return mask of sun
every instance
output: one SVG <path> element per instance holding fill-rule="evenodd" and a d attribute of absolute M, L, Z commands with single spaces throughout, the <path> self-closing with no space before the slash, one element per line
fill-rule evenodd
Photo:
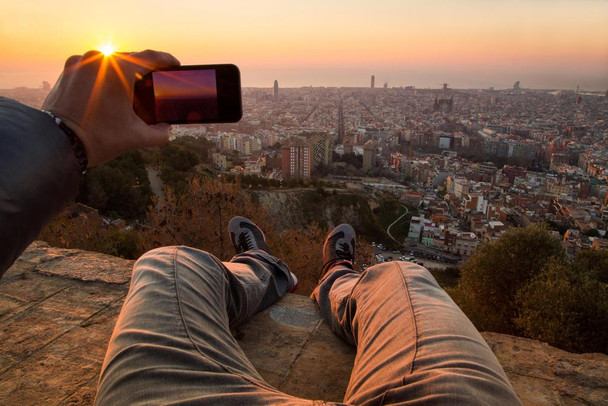
<path fill-rule="evenodd" d="M 116 48 L 114 45 L 108 42 L 96 48 L 106 56 L 110 56 L 111 55 L 115 52 Z"/>

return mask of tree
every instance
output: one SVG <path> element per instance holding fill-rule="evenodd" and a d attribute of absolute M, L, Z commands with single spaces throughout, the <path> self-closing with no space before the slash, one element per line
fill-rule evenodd
<path fill-rule="evenodd" d="M 185 146 L 174 141 L 161 147 L 160 152 L 160 161 L 162 168 L 160 175 L 164 185 L 169 187 L 178 195 L 182 193 L 186 188 L 188 182 L 194 175 L 194 168 L 199 162 L 197 155 Z"/>
<path fill-rule="evenodd" d="M 589 237 L 599 237 L 599 232 L 597 229 L 593 228 L 583 233 L 583 234 Z"/>
<path fill-rule="evenodd" d="M 181 146 L 186 150 L 193 153 L 196 157 L 198 162 L 209 162 L 209 152 L 213 147 L 215 145 L 204 137 L 180 136 L 171 142 L 172 145 L 177 146 Z"/>
<path fill-rule="evenodd" d="M 194 178 L 190 181 L 186 190 L 182 195 L 177 196 L 169 189 L 166 198 L 167 202 L 163 208 L 151 208 L 149 214 L 150 227 L 145 231 L 141 243 L 141 251 L 167 245 L 183 244 L 208 251 L 222 260 L 229 260 L 235 253 L 227 231 L 228 222 L 233 216 L 240 215 L 251 219 L 263 230 L 273 254 L 285 262 L 300 280 L 298 292 L 307 295 L 311 293 L 321 275 L 322 261 L 320 250 L 328 231 L 312 223 L 304 230 L 291 229 L 279 231 L 274 221 L 268 217 L 262 207 L 254 203 L 248 194 L 242 190 L 239 183 L 225 183 L 215 178 Z M 373 256 L 371 246 L 362 240 L 358 244 L 357 263 L 361 265 L 365 263 L 369 264 Z"/>
<path fill-rule="evenodd" d="M 592 279 L 605 284 L 608 284 L 608 250 L 583 250 L 578 253 L 573 264 L 574 271 L 582 275 L 586 275 Z"/>
<path fill-rule="evenodd" d="M 128 259 L 135 259 L 143 253 L 138 247 L 140 235 L 137 231 L 122 230 L 117 227 L 103 225 L 100 219 L 94 216 L 90 218 L 83 216 L 74 217 L 66 210 L 48 223 L 37 238 L 47 242 L 51 245 L 62 248 L 80 249 L 103 253 Z"/>
<path fill-rule="evenodd" d="M 234 216 L 239 215 L 248 217 L 261 226 L 265 222 L 263 210 L 252 203 L 248 195 L 241 190 L 239 184 L 224 183 L 215 178 L 194 177 L 188 183 L 183 194 L 176 195 L 170 188 L 166 190 L 166 204 L 162 207 L 152 207 L 147 215 L 151 227 L 144 233 L 143 246 L 145 250 L 167 245 L 182 244 L 209 251 L 220 258 L 226 260 L 235 254 L 226 231 L 229 220 Z"/>
<path fill-rule="evenodd" d="M 497 241 L 480 245 L 471 257 L 461 268 L 462 276 L 457 287 L 452 293 L 456 301 L 477 327 L 483 331 L 491 331 L 509 334 L 515 334 L 519 331 L 513 320 L 519 315 L 516 300 L 517 293 L 528 284 L 535 276 L 539 275 L 544 266 L 553 259 L 565 262 L 565 253 L 558 240 L 553 237 L 544 225 L 532 225 L 525 228 L 512 229 L 508 231 Z"/>
<path fill-rule="evenodd" d="M 144 161 L 139 151 L 130 151 L 103 165 L 90 169 L 82 180 L 76 200 L 99 210 L 101 214 L 130 219 L 140 219 L 144 217 L 152 200 L 152 193 Z"/>
<path fill-rule="evenodd" d="M 345 153 L 342 155 L 340 155 L 334 152 L 332 156 L 333 160 L 333 161 L 340 162 L 344 162 L 353 166 L 358 169 L 361 169 L 363 164 L 363 156 L 352 153 Z"/>
<path fill-rule="evenodd" d="M 572 266 L 559 261 L 551 261 L 542 272 L 531 280 L 530 284 L 520 291 L 517 296 L 520 316 L 514 320 L 516 325 L 524 335 L 530 338 L 548 342 L 552 345 L 569 351 L 586 352 L 599 352 L 608 353 L 608 285 L 595 280 L 586 272 L 582 273 L 577 271 L 577 265 Z"/>
<path fill-rule="evenodd" d="M 198 157 L 195 153 L 183 146 L 173 143 L 169 143 L 161 147 L 161 160 L 165 165 L 174 170 L 183 172 L 187 172 L 199 163 Z"/>

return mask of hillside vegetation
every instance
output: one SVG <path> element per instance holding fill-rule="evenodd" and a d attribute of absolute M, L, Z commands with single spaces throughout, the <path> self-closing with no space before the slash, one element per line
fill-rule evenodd
<path fill-rule="evenodd" d="M 608 353 L 608 251 L 581 251 L 573 261 L 569 261 L 559 243 L 543 225 L 534 225 L 521 229 L 511 229 L 497 241 L 481 245 L 461 268 L 461 278 L 457 288 L 448 291 L 461 308 L 480 330 L 517 335 L 539 340 L 569 351 Z"/>
<path fill-rule="evenodd" d="M 375 204 L 381 206 L 384 210 L 372 209 L 371 198 L 364 194 L 335 189 L 331 191 L 320 187 L 315 188 L 290 190 L 260 190 L 254 192 L 254 199 L 264 207 L 269 216 L 275 219 L 277 224 L 281 229 L 300 228 L 305 228 L 310 224 L 317 224 L 323 228 L 330 229 L 341 223 L 348 223 L 355 227 L 359 236 L 369 241 L 375 241 L 388 243 L 389 239 L 383 220 L 387 218 L 396 219 L 404 209 L 398 206 L 384 206 L 384 201 L 391 201 L 396 199 L 388 197 Z"/>
<path fill-rule="evenodd" d="M 145 225 L 126 231 L 110 225 L 104 225 L 91 218 L 76 216 L 66 212 L 59 216 L 44 229 L 39 237 L 53 245 L 66 248 L 79 248 L 127 258 L 136 258 L 145 252 L 156 247 L 171 245 L 186 245 L 205 250 L 224 260 L 228 260 L 235 254 L 227 230 L 228 221 L 234 216 L 239 215 L 250 218 L 264 230 L 273 253 L 287 263 L 300 280 L 299 293 L 309 295 L 319 279 L 322 266 L 321 248 L 329 228 L 325 225 L 312 222 L 305 227 L 284 229 L 277 226 L 276 218 L 267 214 L 263 206 L 254 203 L 249 193 L 244 192 L 239 183 L 226 183 L 216 178 L 204 177 L 194 177 L 188 181 L 182 194 L 175 194 L 170 188 L 166 188 L 166 203 L 161 206 L 150 206 L 146 218 Z M 371 246 L 362 238 L 358 240 L 356 265 L 370 264 L 373 256 Z M 346 220 L 336 215 L 333 220 L 341 222 Z M 357 200 L 363 209 L 368 206 Z"/>
<path fill-rule="evenodd" d="M 301 281 L 298 293 L 309 295 L 319 279 L 322 265 L 321 248 L 327 232 L 342 222 L 351 223 L 358 232 L 357 266 L 374 263 L 372 249 L 368 241 L 389 242 L 385 228 L 405 211 L 394 197 L 374 198 L 361 193 L 353 193 L 321 181 L 292 183 L 296 189 L 286 189 L 277 181 L 266 189 L 260 180 L 250 176 L 244 189 L 239 178 L 219 179 L 197 165 L 206 155 L 208 146 L 204 141 L 185 138 L 161 150 L 130 153 L 89 172 L 82 182 L 78 200 L 98 209 L 101 214 L 137 220 L 137 226 L 126 228 L 100 222 L 97 216 L 80 216 L 68 211 L 59 216 L 44 229 L 39 238 L 59 247 L 84 249 L 132 259 L 155 247 L 182 244 L 209 251 L 222 260 L 229 260 L 234 252 L 226 230 L 229 219 L 236 215 L 248 216 L 264 230 L 274 254 L 288 264 Z M 461 277 L 456 287 L 447 287 L 448 292 L 479 329 L 538 339 L 570 351 L 608 353 L 608 254 L 606 250 L 580 252 L 573 261 L 568 260 L 560 244 L 544 226 L 535 225 L 522 229 L 512 229 L 495 242 L 482 244 L 460 270 Z M 145 165 L 152 163 L 160 168 L 165 186 L 165 203 L 159 204 L 152 199 Z M 445 286 L 446 274 L 451 285 L 458 275 L 458 269 L 436 276 Z M 401 239 L 406 233 L 407 222 L 401 222 L 390 230 Z"/>

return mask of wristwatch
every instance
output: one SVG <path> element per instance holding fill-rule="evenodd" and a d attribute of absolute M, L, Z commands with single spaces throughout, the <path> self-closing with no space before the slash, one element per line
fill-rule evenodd
<path fill-rule="evenodd" d="M 72 149 L 82 172 L 82 174 L 85 174 L 88 166 L 88 160 L 86 152 L 84 146 L 78 137 L 75 133 L 70 127 L 65 124 L 62 119 L 56 116 L 50 111 L 42 110 L 46 113 L 53 119 L 58 127 L 65 133 L 69 140 Z"/>

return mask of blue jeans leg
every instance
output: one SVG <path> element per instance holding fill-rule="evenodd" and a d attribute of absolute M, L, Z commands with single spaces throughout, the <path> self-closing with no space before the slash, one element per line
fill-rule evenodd
<path fill-rule="evenodd" d="M 426 269 L 411 263 L 398 261 L 374 265 L 361 274 L 341 265 L 330 269 L 311 296 L 319 303 L 321 312 L 336 334 L 357 347 L 356 359 L 344 401 L 350 404 L 374 405 L 391 404 L 426 405 L 520 405 L 519 401 L 499 362 L 477 330 Z"/>
<path fill-rule="evenodd" d="M 203 404 L 257 405 L 278 404 L 310 404 L 314 402 L 296 398 L 278 391 L 265 382 L 245 355 L 230 332 L 230 327 L 243 323 L 259 311 L 269 306 L 286 293 L 289 282 L 289 271 L 286 265 L 274 257 L 262 251 L 252 251 L 235 256 L 230 262 L 224 263 L 206 252 L 186 247 L 169 247 L 150 251 L 135 263 L 130 289 L 119 316 L 103 363 L 96 403 L 102 405 Z"/>

